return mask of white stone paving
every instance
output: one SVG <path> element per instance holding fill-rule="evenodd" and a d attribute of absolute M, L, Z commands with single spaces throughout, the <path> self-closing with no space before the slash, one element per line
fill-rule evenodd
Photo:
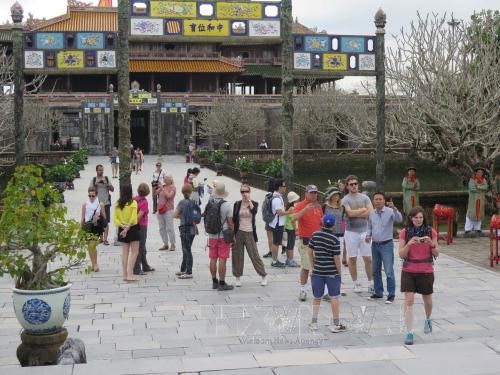
<path fill-rule="evenodd" d="M 319 332 L 311 334 L 306 327 L 310 317 L 310 299 L 305 303 L 298 302 L 298 269 L 272 270 L 268 260 L 263 261 L 269 274 L 269 286 L 262 287 L 250 261 L 246 259 L 242 287 L 228 292 L 212 291 L 204 230 L 193 243 L 194 268 L 192 280 L 178 280 L 174 274 L 181 262 L 180 238 L 175 252 L 161 252 L 157 250 L 161 245 L 156 218 L 151 214 L 148 235 L 148 260 L 157 271 L 141 278 L 137 284 L 126 284 L 121 280 L 120 247 L 99 245 L 100 272 L 86 275 L 75 271 L 70 275 L 73 283 L 70 317 L 66 324 L 71 336 L 82 339 L 86 346 L 88 363 L 83 365 L 36 368 L 20 368 L 15 355 L 20 330 L 13 313 L 10 289 L 13 281 L 6 277 L 0 279 L 0 374 L 83 374 L 177 374 L 181 373 L 230 375 L 276 374 L 330 374 L 335 371 L 342 374 L 431 374 L 444 373 L 467 374 L 500 374 L 500 319 L 498 315 L 500 275 L 444 255 L 438 260 L 435 287 L 434 332 L 430 335 L 423 335 L 423 310 L 421 300 L 417 297 L 415 308 L 416 317 L 415 346 L 403 346 L 402 296 L 398 295 L 393 306 L 367 300 L 368 292 L 357 295 L 352 292 L 347 269 L 344 269 L 347 295 L 341 299 L 341 314 L 349 328 L 348 333 L 332 334 L 327 329 L 330 313 L 328 305 L 322 303 Z M 75 180 L 75 190 L 64 192 L 69 215 L 79 220 L 81 204 L 86 198 L 86 190 L 98 163 L 104 164 L 107 176 L 111 171 L 107 158 L 91 157 L 80 179 Z M 172 174 L 179 191 L 176 201 L 180 199 L 180 188 L 188 165 L 180 156 L 165 156 L 164 168 Z M 141 181 L 149 184 L 156 157 L 148 155 L 142 173 L 131 176 L 134 190 Z M 239 199 L 239 182 L 220 176 L 230 192 L 229 201 Z M 260 254 L 268 252 L 262 220 L 257 219 Z M 262 202 L 265 192 L 252 189 L 252 199 Z M 201 175 L 211 181 L 216 177 L 214 171 L 203 169 Z M 234 283 L 229 260 L 227 282 Z M 397 261 L 396 276 L 401 267 Z M 118 179 L 112 181 L 118 189 Z M 115 191 L 113 201 L 119 196 Z"/>

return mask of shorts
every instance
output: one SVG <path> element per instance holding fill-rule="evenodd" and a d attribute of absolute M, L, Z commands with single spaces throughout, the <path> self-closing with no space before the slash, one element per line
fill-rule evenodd
<path fill-rule="evenodd" d="M 341 234 L 334 234 L 337 238 L 339 240 L 340 250 L 340 258 L 342 262 L 344 250 L 344 245 L 345 241 L 344 239 L 344 235 L 343 233 Z"/>
<path fill-rule="evenodd" d="M 269 223 L 265 223 L 265 230 L 267 231 L 271 231 L 274 229 L 269 226 Z"/>
<path fill-rule="evenodd" d="M 304 244 L 303 239 L 300 239 L 298 247 L 298 251 L 300 256 L 301 268 L 305 270 L 309 270 L 310 268 L 310 264 L 309 260 L 308 253 L 309 246 Z"/>
<path fill-rule="evenodd" d="M 120 226 L 118 229 L 118 241 L 124 243 L 130 243 L 135 241 L 139 241 L 139 225 L 137 224 L 135 225 L 130 227 L 125 237 L 121 237 L 121 233 L 123 229 Z"/>
<path fill-rule="evenodd" d="M 328 289 L 328 295 L 333 298 L 338 298 L 339 294 L 340 296 L 341 277 L 337 276 L 320 276 L 313 274 L 311 276 L 311 283 L 313 295 L 315 299 L 322 298 L 325 292 L 325 284 Z"/>
<path fill-rule="evenodd" d="M 109 205 L 105 205 L 105 209 L 106 219 L 104 221 L 104 227 L 106 227 L 110 222 L 110 218 L 111 204 L 107 204 Z"/>
<path fill-rule="evenodd" d="M 344 238 L 348 258 L 354 258 L 360 255 L 363 257 L 371 257 L 372 253 L 371 252 L 371 247 L 370 243 L 366 243 L 365 239 L 367 235 L 366 231 L 361 233 L 349 231 L 345 231 Z"/>
<path fill-rule="evenodd" d="M 228 259 L 230 256 L 230 250 L 231 244 L 225 242 L 223 238 L 219 238 L 209 238 L 209 258 L 212 259 Z"/>
<path fill-rule="evenodd" d="M 295 230 L 292 229 L 292 230 L 287 229 L 286 231 L 287 235 L 287 242 L 286 249 L 289 250 L 293 250 L 295 246 L 295 242 L 296 236 Z"/>
<path fill-rule="evenodd" d="M 434 273 L 413 273 L 402 271 L 401 274 L 401 292 L 411 292 L 420 294 L 425 295 L 429 295 L 433 293 Z"/>
<path fill-rule="evenodd" d="M 278 226 L 278 224 L 275 228 L 271 228 L 273 233 L 273 245 L 280 246 L 281 246 L 283 238 L 284 228 L 284 226 Z"/>

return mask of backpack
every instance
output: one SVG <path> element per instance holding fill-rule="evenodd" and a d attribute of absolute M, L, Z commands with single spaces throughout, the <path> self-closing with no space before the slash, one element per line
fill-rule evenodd
<path fill-rule="evenodd" d="M 218 234 L 222 231 L 223 225 L 221 218 L 221 206 L 225 201 L 221 199 L 218 203 L 213 200 L 209 200 L 206 206 L 203 214 L 204 220 L 204 224 L 206 233 L 211 234 Z"/>
<path fill-rule="evenodd" d="M 190 200 L 188 204 L 183 213 L 184 223 L 184 225 L 192 225 L 199 224 L 201 221 L 201 210 L 198 204 L 194 201 Z"/>
<path fill-rule="evenodd" d="M 273 213 L 272 208 L 272 203 L 274 196 L 273 198 L 273 193 L 267 193 L 265 197 L 264 201 L 262 205 L 262 218 L 263 220 L 266 224 L 270 224 L 274 219 L 276 215 Z"/>

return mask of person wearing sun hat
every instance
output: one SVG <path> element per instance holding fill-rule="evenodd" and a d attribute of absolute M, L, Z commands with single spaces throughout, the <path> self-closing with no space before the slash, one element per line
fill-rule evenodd
<path fill-rule="evenodd" d="M 412 166 L 407 168 L 407 174 L 404 178 L 402 183 L 403 195 L 403 210 L 407 215 L 412 208 L 419 205 L 419 197 L 420 183 L 418 178 L 416 175 L 416 168 Z"/>
<path fill-rule="evenodd" d="M 465 226 L 465 235 L 469 234 L 473 230 L 480 235 L 482 233 L 481 228 L 481 222 L 484 218 L 484 210 L 486 202 L 485 194 L 488 190 L 488 183 L 485 177 L 486 168 L 480 167 L 476 167 L 474 170 L 474 174 L 470 179 L 468 185 L 469 195 Z"/>
<path fill-rule="evenodd" d="M 228 229 L 234 230 L 234 224 L 232 219 L 233 215 L 233 205 L 229 202 L 225 200 L 229 194 L 227 191 L 224 183 L 218 181 L 215 187 L 212 195 L 213 199 L 206 205 L 205 215 L 212 209 L 208 206 L 215 206 L 219 213 L 219 221 L 222 225 L 220 232 L 216 234 L 208 233 L 209 245 L 210 270 L 213 283 L 212 288 L 221 291 L 225 291 L 232 290 L 234 287 L 225 282 L 226 270 L 226 264 L 227 260 L 230 256 L 231 243 L 226 242 L 223 232 Z M 219 278 L 217 280 L 217 271 Z"/>
<path fill-rule="evenodd" d="M 308 327 L 313 331 L 318 329 L 317 321 L 320 305 L 326 286 L 330 297 L 330 301 L 332 310 L 332 323 L 329 327 L 329 330 L 334 333 L 342 332 L 347 329 L 340 321 L 339 301 L 341 282 L 341 272 L 340 243 L 338 239 L 333 233 L 332 229 L 335 225 L 336 221 L 334 214 L 325 214 L 322 219 L 322 228 L 318 231 L 314 232 L 308 244 L 308 256 L 311 267 L 311 283 L 313 296 L 312 309 L 312 320 Z"/>

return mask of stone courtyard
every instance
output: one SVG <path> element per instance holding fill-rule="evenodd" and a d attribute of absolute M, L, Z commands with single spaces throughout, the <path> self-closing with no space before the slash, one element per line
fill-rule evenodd
<path fill-rule="evenodd" d="M 416 298 L 415 346 L 404 346 L 403 298 L 400 293 L 393 305 L 368 300 L 369 293 L 354 294 L 347 268 L 343 269 L 347 295 L 341 298 L 341 317 L 348 327 L 348 332 L 333 334 L 327 330 L 331 312 L 328 305 L 322 304 L 319 321 L 320 330 L 312 334 L 307 327 L 310 317 L 310 294 L 307 302 L 298 302 L 298 268 L 272 269 L 269 260 L 265 260 L 269 284 L 263 288 L 247 256 L 241 288 L 225 292 L 212 291 L 208 262 L 207 239 L 201 227 L 193 245 L 194 267 L 192 280 L 180 280 L 174 275 L 181 262 L 180 238 L 175 251 L 157 251 L 161 244 L 156 218 L 150 213 L 147 244 L 149 263 L 157 269 L 133 284 L 123 283 L 121 275 L 121 248 L 114 245 L 110 234 L 110 246 L 99 245 L 100 272 L 88 274 L 76 270 L 69 276 L 73 284 L 70 317 L 66 324 L 70 337 L 82 339 L 85 343 L 88 364 L 31 368 L 20 368 L 15 352 L 20 342 L 20 327 L 14 315 L 11 299 L 12 279 L 0 278 L 0 374 L 65 374 L 69 375 L 164 374 L 258 375 L 263 374 L 385 374 L 500 374 L 500 308 L 499 295 L 500 275 L 488 266 L 488 239 L 456 239 L 449 247 L 441 241 L 442 254 L 437 261 L 433 319 L 435 332 L 426 336 L 423 332 L 423 306 L 420 298 Z M 64 192 L 69 215 L 79 220 L 82 202 L 86 199 L 87 189 L 98 163 L 105 165 L 105 175 L 112 175 L 108 159 L 103 157 L 91 157 L 80 179 L 75 180 L 75 190 Z M 164 169 L 172 175 L 179 190 L 189 165 L 179 156 L 163 157 Z M 156 157 L 148 155 L 142 173 L 131 176 L 134 190 L 140 182 L 150 183 Z M 239 182 L 220 176 L 230 193 L 228 200 L 233 202 L 239 198 Z M 260 254 L 267 252 L 263 222 L 257 219 Z M 201 177 L 211 181 L 216 177 L 214 171 L 202 169 Z M 261 203 L 265 193 L 254 189 L 251 197 Z M 227 283 L 234 284 L 229 261 Z M 402 264 L 397 260 L 395 267 L 397 276 Z M 118 188 L 118 179 L 113 179 L 112 183 Z M 119 197 L 116 189 L 113 200 Z"/>

